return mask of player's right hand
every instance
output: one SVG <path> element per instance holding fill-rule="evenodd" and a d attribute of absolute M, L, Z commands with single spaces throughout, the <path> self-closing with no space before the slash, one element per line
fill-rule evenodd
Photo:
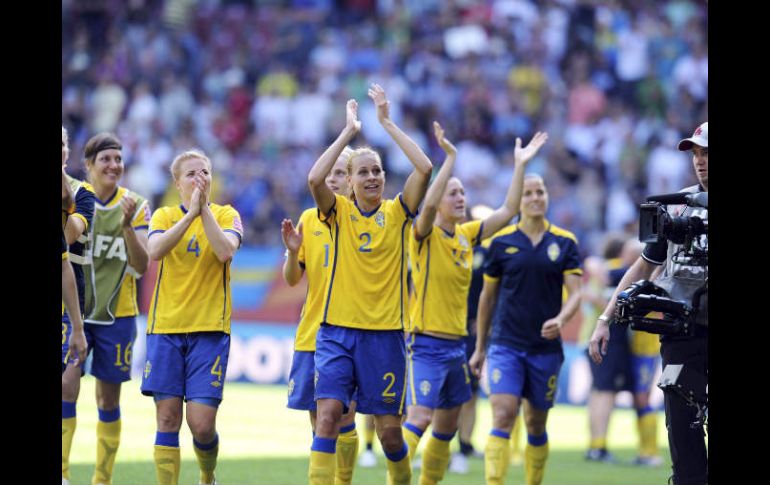
<path fill-rule="evenodd" d="M 69 341 L 69 345 L 70 359 L 68 363 L 71 363 L 76 366 L 82 366 L 86 359 L 87 355 L 87 341 L 83 330 L 78 331 L 73 328 Z"/>
<path fill-rule="evenodd" d="M 472 373 L 479 379 L 481 378 L 481 374 L 482 366 L 484 362 L 485 358 L 485 351 L 476 349 L 472 355 L 469 361 L 469 367 Z"/>
<path fill-rule="evenodd" d="M 361 122 L 358 118 L 358 104 L 356 100 L 351 99 L 346 102 L 346 129 L 350 131 L 355 134 L 359 132 L 361 128 Z"/>
<path fill-rule="evenodd" d="M 281 227 L 281 235 L 284 244 L 289 251 L 293 253 L 297 253 L 302 243 L 303 238 L 302 231 L 302 224 L 299 224 L 296 229 L 290 219 L 283 219 Z"/>
<path fill-rule="evenodd" d="M 601 364 L 603 358 L 602 356 L 607 354 L 607 347 L 610 339 L 609 332 L 609 325 L 602 321 L 598 321 L 595 329 L 589 341 L 589 355 L 596 364 Z"/>

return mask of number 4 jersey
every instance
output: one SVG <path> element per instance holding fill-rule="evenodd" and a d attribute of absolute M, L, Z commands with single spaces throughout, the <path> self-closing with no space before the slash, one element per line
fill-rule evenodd
<path fill-rule="evenodd" d="M 147 230 L 150 219 L 150 213 L 148 202 L 140 196 L 119 186 L 114 195 L 105 202 L 95 200 L 92 228 L 90 236 L 92 257 L 89 264 L 85 266 L 85 279 L 86 293 L 85 301 L 86 315 L 85 322 L 91 324 L 112 325 L 117 317 L 135 316 L 138 312 L 136 301 L 136 278 L 141 277 L 128 263 L 128 253 L 121 226 L 123 213 L 120 201 L 125 197 L 132 197 L 136 203 L 136 210 L 131 224 L 134 230 Z"/>
<path fill-rule="evenodd" d="M 148 317 L 148 333 L 181 333 L 215 331 L 230 333 L 231 304 L 230 275 L 230 262 L 220 263 L 205 234 L 202 220 L 199 215 L 192 222 L 176 246 L 163 257 L 160 264 Z M 172 207 L 162 207 L 155 211 L 150 222 L 150 238 L 171 228 L 185 215 L 186 209 L 181 205 Z M 232 233 L 242 239 L 243 228 L 238 212 L 230 205 L 221 206 L 213 203 L 209 206 L 221 230 Z"/>

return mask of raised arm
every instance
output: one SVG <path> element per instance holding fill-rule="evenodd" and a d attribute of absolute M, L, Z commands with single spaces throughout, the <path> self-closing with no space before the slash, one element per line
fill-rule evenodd
<path fill-rule="evenodd" d="M 436 177 L 429 187 L 426 194 L 423 208 L 416 220 L 416 231 L 415 235 L 420 239 L 425 237 L 431 232 L 436 216 L 437 210 L 455 165 L 457 150 L 455 146 L 445 138 L 445 134 L 443 129 L 437 121 L 433 121 L 434 133 L 437 141 L 447 155 Z"/>
<path fill-rule="evenodd" d="M 303 240 L 302 227 L 301 222 L 296 229 L 290 219 L 284 219 L 282 222 L 281 231 L 282 239 L 287 249 L 287 253 L 283 268 L 283 277 L 289 286 L 294 286 L 300 281 L 304 271 L 300 265 L 298 255 Z"/>
<path fill-rule="evenodd" d="M 225 232 L 220 226 L 210 208 L 208 202 L 208 181 L 202 176 L 199 173 L 196 177 L 196 184 L 197 188 L 200 192 L 199 210 L 205 234 L 218 260 L 222 263 L 226 263 L 232 259 L 240 245 L 240 241 L 239 237 L 231 232 Z"/>
<path fill-rule="evenodd" d="M 346 125 L 336 139 L 324 152 L 315 163 L 308 174 L 308 184 L 312 195 L 318 207 L 322 214 L 328 214 L 334 204 L 335 198 L 334 193 L 326 184 L 325 180 L 339 156 L 361 129 L 361 123 L 358 119 L 358 103 L 351 98 L 346 105 Z"/>
<path fill-rule="evenodd" d="M 64 231 L 65 238 L 68 245 L 72 245 L 81 235 L 85 233 L 92 222 L 94 211 L 95 196 L 93 192 L 81 186 L 74 194 L 75 208 L 73 213 L 69 214 L 65 222 Z"/>
<path fill-rule="evenodd" d="M 509 186 L 503 205 L 490 214 L 483 222 L 483 231 L 480 239 L 484 239 L 494 234 L 508 224 L 511 219 L 518 214 L 523 188 L 523 182 L 527 163 L 533 158 L 548 139 L 547 133 L 541 132 L 537 132 L 533 138 L 526 147 L 522 148 L 521 143 L 521 139 L 517 137 L 514 153 L 514 160 L 515 165 L 513 177 Z"/>
<path fill-rule="evenodd" d="M 149 259 L 147 233 L 147 229 L 135 229 L 133 223 L 136 216 L 136 201 L 132 197 L 124 196 L 120 201 L 121 207 L 123 214 L 121 221 L 122 232 L 126 245 L 128 256 L 128 264 L 140 275 L 146 271 Z M 140 210 L 150 210 L 146 207 L 141 207 Z"/>
<path fill-rule="evenodd" d="M 382 87 L 377 84 L 373 84 L 368 91 L 368 95 L 375 103 L 378 119 L 388 133 L 398 145 L 413 165 L 414 169 L 405 183 L 402 195 L 404 202 L 412 213 L 416 212 L 425 195 L 433 166 L 429 159 L 419 146 L 390 119 L 389 112 L 389 103 Z"/>
<path fill-rule="evenodd" d="M 155 261 L 159 261 L 175 247 L 181 239 L 194 219 L 200 214 L 200 190 L 196 187 L 193 191 L 190 207 L 181 219 L 168 229 L 162 232 L 153 232 L 148 235 L 148 249 L 149 257 Z"/>

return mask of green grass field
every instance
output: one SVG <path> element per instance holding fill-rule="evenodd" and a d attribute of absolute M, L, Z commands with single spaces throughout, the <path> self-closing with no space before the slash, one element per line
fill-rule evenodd
<path fill-rule="evenodd" d="M 286 388 L 282 386 L 258 386 L 246 384 L 227 383 L 216 425 L 221 439 L 217 476 L 220 485 L 302 485 L 307 483 L 306 476 L 311 435 L 307 413 L 286 409 Z M 665 463 L 661 468 L 643 468 L 621 464 L 614 465 L 586 463 L 583 458 L 588 437 L 586 408 L 570 406 L 557 406 L 551 412 L 548 425 L 550 455 L 543 485 L 657 485 L 665 483 L 670 473 L 670 464 L 663 415 L 659 419 L 659 442 Z M 122 439 L 114 470 L 114 485 L 150 485 L 155 483 L 155 471 L 152 457 L 155 432 L 154 406 L 151 398 L 140 395 L 138 382 L 134 380 L 124 385 L 122 393 Z M 94 378 L 87 376 L 82 379 L 81 397 L 77 407 L 78 423 L 71 454 L 71 485 L 90 485 L 95 456 L 97 411 L 94 400 Z M 633 410 L 616 410 L 610 425 L 609 442 L 612 450 L 625 464 L 635 457 L 637 436 Z M 184 423 L 180 435 L 182 466 L 180 484 L 198 484 L 198 470 L 189 431 Z M 379 458 L 378 467 L 369 469 L 355 468 L 353 483 L 359 485 L 383 485 L 385 481 L 385 462 L 377 442 L 374 446 Z M 449 485 L 483 485 L 483 460 L 472 459 L 468 475 L 446 474 L 442 483 Z M 483 449 L 492 419 L 488 401 L 480 400 L 473 444 Z M 524 484 L 522 466 L 511 466 L 508 472 L 507 485 Z M 363 429 L 363 419 L 359 417 L 358 428 Z M 413 477 L 413 484 L 418 481 L 416 472 Z"/>

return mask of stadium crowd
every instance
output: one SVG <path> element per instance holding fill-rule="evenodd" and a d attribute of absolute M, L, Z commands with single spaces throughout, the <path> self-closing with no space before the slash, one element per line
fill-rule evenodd
<path fill-rule="evenodd" d="M 73 154 L 67 171 L 84 179 L 83 146 L 92 134 L 111 130 L 122 139 L 126 186 L 149 197 L 153 208 L 179 202 L 168 167 L 174 155 L 194 145 L 209 154 L 217 174 L 211 198 L 234 206 L 243 218 L 245 244 L 281 244 L 279 226 L 283 217 L 297 219 L 302 210 L 313 205 L 305 175 L 344 121 L 340 107 L 348 97 L 360 100 L 363 140 L 381 153 L 388 176 L 386 194 L 393 197 L 412 167 L 377 125 L 375 107 L 365 102 L 367 86 L 376 81 L 388 91 L 392 117 L 437 165 L 444 156 L 430 133 L 432 120 L 439 119 L 458 145 L 456 175 L 465 181 L 469 203 L 494 205 L 503 198 L 512 173 L 514 138 L 530 139 L 537 130 L 548 131 L 551 141 L 529 165 L 548 180 L 551 202 L 549 220 L 573 231 L 581 242 L 581 255 L 598 254 L 606 231 L 635 232 L 637 205 L 647 194 L 672 192 L 695 182 L 687 154 L 675 150 L 676 143 L 708 116 L 708 42 L 705 4 L 686 1 L 481 0 L 272 0 L 230 1 L 140 0 L 129 2 L 62 1 L 62 114 Z"/>

